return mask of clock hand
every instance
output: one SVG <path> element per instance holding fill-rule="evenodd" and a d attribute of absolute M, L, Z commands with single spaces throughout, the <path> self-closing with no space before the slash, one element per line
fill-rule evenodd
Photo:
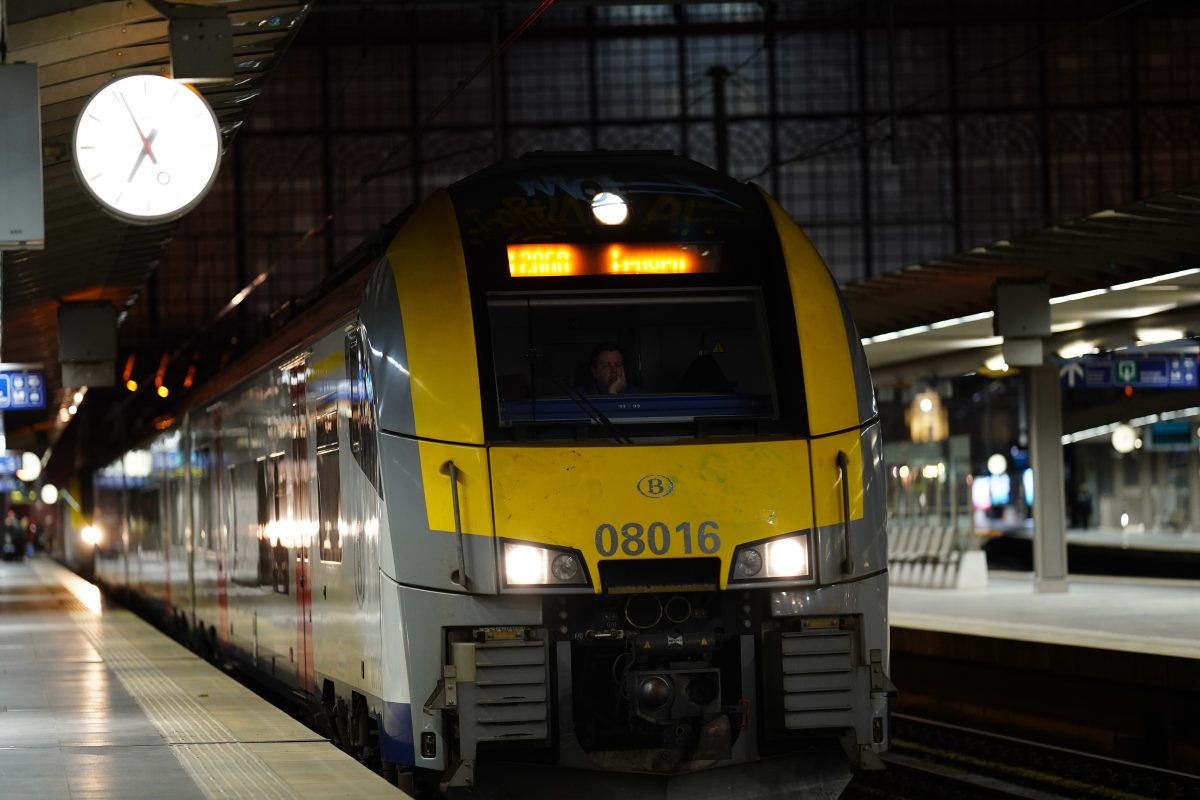
<path fill-rule="evenodd" d="M 157 164 L 157 159 L 154 154 L 151 147 L 152 139 L 149 139 L 143 134 L 139 124 L 123 93 L 120 96 L 135 126 L 135 128 L 142 142 L 144 153 L 150 157 L 152 163 Z"/>
<path fill-rule="evenodd" d="M 148 154 L 154 160 L 154 155 L 150 152 L 149 147 L 153 142 L 157 135 L 157 129 L 151 129 L 149 136 L 145 138 L 146 144 L 140 152 L 138 157 L 126 182 L 132 182 L 141 164 Z"/>

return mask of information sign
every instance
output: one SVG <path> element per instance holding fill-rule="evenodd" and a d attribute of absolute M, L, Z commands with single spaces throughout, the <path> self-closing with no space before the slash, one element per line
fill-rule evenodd
<path fill-rule="evenodd" d="M 0 410 L 43 410 L 46 406 L 44 373 L 38 370 L 0 370 Z"/>
<path fill-rule="evenodd" d="M 1158 354 L 1150 355 L 1133 354 L 1085 358 L 1065 362 L 1060 369 L 1060 377 L 1067 388 L 1104 389 L 1129 387 L 1136 388 L 1181 389 L 1196 388 L 1200 385 L 1198 380 L 1197 357 L 1193 354 Z"/>

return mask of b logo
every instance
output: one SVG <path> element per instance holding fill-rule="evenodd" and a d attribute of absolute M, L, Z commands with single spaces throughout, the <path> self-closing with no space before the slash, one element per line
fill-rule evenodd
<path fill-rule="evenodd" d="M 650 498 L 659 498 L 664 497 L 672 493 L 674 488 L 674 483 L 670 478 L 664 475 L 648 475 L 639 480 L 637 487 L 638 491 L 643 495 Z"/>

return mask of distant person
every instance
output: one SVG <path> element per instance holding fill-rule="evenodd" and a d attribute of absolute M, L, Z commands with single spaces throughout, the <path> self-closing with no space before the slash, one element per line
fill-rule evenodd
<path fill-rule="evenodd" d="M 1086 529 L 1091 527 L 1092 509 L 1092 494 L 1087 483 L 1080 483 L 1076 498 L 1077 518 L 1078 527 Z"/>
<path fill-rule="evenodd" d="M 591 395 L 618 394 L 641 391 L 627 383 L 625 368 L 625 358 L 621 346 L 614 342 L 602 342 L 593 349 L 589 357 L 590 381 L 578 389 L 581 393 Z"/>
<path fill-rule="evenodd" d="M 5 560 L 22 560 L 25 554 L 26 542 L 26 534 L 13 510 L 9 509 L 5 516 L 2 529 L 0 529 L 0 550 Z"/>

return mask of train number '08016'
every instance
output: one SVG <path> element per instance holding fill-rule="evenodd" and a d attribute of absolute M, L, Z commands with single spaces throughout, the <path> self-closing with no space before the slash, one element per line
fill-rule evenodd
<path fill-rule="evenodd" d="M 619 526 L 605 522 L 598 526 L 595 533 L 596 549 L 601 557 L 611 557 L 619 552 L 628 556 L 639 556 L 644 554 L 663 555 L 670 553 L 688 555 L 698 552 L 711 555 L 717 552 L 721 545 L 718 522 L 706 520 L 695 526 L 689 522 L 682 522 L 671 528 L 667 523 L 655 521 L 645 525 L 635 522 L 625 523 Z"/>

